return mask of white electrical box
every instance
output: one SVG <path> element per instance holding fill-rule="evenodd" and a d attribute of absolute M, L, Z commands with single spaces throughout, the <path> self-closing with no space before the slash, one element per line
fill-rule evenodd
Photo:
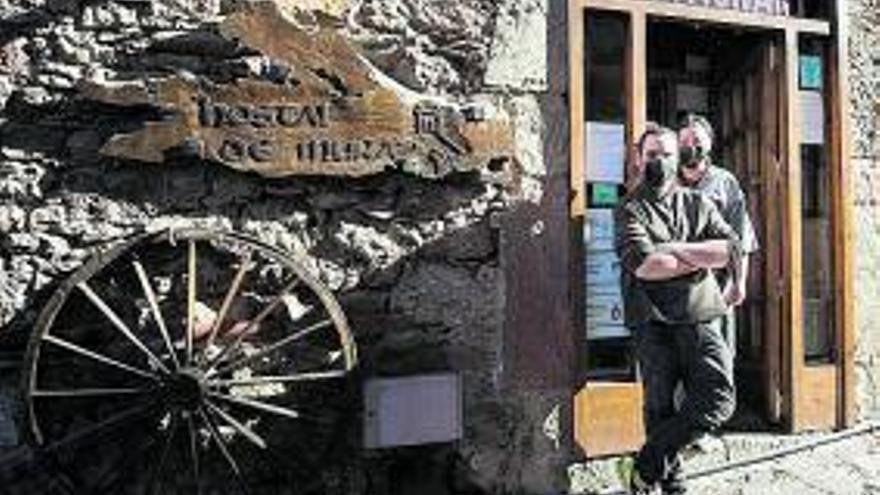
<path fill-rule="evenodd" d="M 365 447 L 373 449 L 455 441 L 462 437 L 462 395 L 461 376 L 455 373 L 442 373 L 389 378 L 372 378 L 365 382 L 365 396 L 364 434 Z"/>

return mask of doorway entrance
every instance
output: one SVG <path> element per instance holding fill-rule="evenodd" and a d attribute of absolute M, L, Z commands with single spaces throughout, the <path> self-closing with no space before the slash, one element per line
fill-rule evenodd
<path fill-rule="evenodd" d="M 747 302 L 737 309 L 737 376 L 740 407 L 730 428 L 747 430 L 778 429 L 788 431 L 840 427 L 852 420 L 852 313 L 846 299 L 851 290 L 845 172 L 845 121 L 841 103 L 840 37 L 832 34 L 830 22 L 761 15 L 718 15 L 710 9 L 646 0 L 578 0 L 571 13 L 572 187 L 576 193 L 571 208 L 576 258 L 572 292 L 583 342 L 582 385 L 574 399 L 576 441 L 590 458 L 636 449 L 642 441 L 641 391 L 630 331 L 622 325 L 618 266 L 613 251 L 613 209 L 627 191 L 633 145 L 648 120 L 675 128 L 686 113 L 701 113 L 712 122 L 715 132 L 714 162 L 736 175 L 744 192 L 761 247 L 751 260 Z"/>
<path fill-rule="evenodd" d="M 776 277 L 773 267 L 779 265 L 782 244 L 779 213 L 785 210 L 778 167 L 779 152 L 783 147 L 779 130 L 780 115 L 778 55 L 774 51 L 779 37 L 772 32 L 716 26 L 702 26 L 674 20 L 649 20 L 647 27 L 647 120 L 676 129 L 689 113 L 707 117 L 714 130 L 713 164 L 735 174 L 746 197 L 748 211 L 761 247 L 750 258 L 747 299 L 736 311 L 736 378 L 738 394 L 737 412 L 726 428 L 750 430 L 776 429 L 782 419 L 781 408 L 777 401 L 781 362 L 769 353 L 777 351 L 781 322 L 769 303 L 777 294 L 768 294 Z"/>

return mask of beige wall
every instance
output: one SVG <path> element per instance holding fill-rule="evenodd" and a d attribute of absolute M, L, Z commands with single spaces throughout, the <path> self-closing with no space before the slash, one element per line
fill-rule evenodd
<path fill-rule="evenodd" d="M 858 333 L 857 362 L 860 414 L 862 418 L 880 416 L 880 168 L 880 149 L 878 107 L 880 103 L 880 38 L 880 4 L 875 0 L 849 0 L 850 48 L 851 117 L 854 130 L 851 163 L 854 194 L 856 241 L 855 249 L 856 257 L 856 322 Z"/>

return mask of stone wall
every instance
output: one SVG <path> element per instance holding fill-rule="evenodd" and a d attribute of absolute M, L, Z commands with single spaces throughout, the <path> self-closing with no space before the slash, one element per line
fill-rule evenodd
<path fill-rule="evenodd" d="M 191 34 L 200 35 L 242 4 L 235 0 L 160 0 L 153 2 L 49 0 L 0 0 L 0 343 L 9 356 L 20 351 L 38 312 L 53 289 L 94 253 L 138 232 L 173 225 L 196 225 L 249 233 L 295 254 L 337 295 L 349 315 L 359 347 L 363 375 L 399 375 L 446 370 L 460 371 L 465 381 L 465 437 L 459 444 L 420 451 L 429 471 L 398 469 L 396 476 L 413 478 L 454 471 L 458 486 L 513 490 L 527 486 L 546 492 L 553 483 L 534 460 L 559 447 L 551 419 L 559 403 L 542 397 L 505 395 L 501 388 L 505 283 L 499 249 L 499 219 L 517 202 L 540 202 L 546 173 L 542 97 L 546 92 L 546 2 L 542 0 L 428 0 L 276 0 L 289 20 L 305 29 L 318 20 L 328 21 L 347 36 L 379 70 L 406 91 L 459 103 L 480 99 L 509 116 L 515 127 L 516 157 L 523 174 L 516 189 L 491 185 L 468 173 L 433 182 L 395 171 L 360 179 L 299 178 L 267 179 L 190 159 L 172 159 L 162 166 L 102 158 L 97 149 L 109 136 L 148 116 L 150 109 L 109 107 L 82 97 L 80 86 L 85 80 L 103 86 L 172 74 L 228 81 L 261 73 L 267 62 L 257 54 L 229 54 L 216 45 L 167 42 Z M 410 454 L 392 451 L 374 454 L 341 467 L 356 471 L 349 492 L 381 493 L 380 470 L 363 466 L 409 466 Z M 14 395 L 15 374 L 2 367 L 3 402 Z M 8 427 L 11 406 L 0 408 Z M 6 434 L 6 448 L 16 445 Z"/>
<path fill-rule="evenodd" d="M 172 225 L 200 225 L 250 233 L 297 255 L 336 293 L 351 318 L 366 377 L 452 370 L 462 373 L 465 386 L 465 438 L 457 445 L 370 453 L 340 467 L 350 474 L 348 492 L 394 490 L 435 476 L 459 490 L 552 492 L 558 481 L 547 459 L 564 451 L 568 389 L 506 389 L 504 329 L 509 282 L 501 253 L 503 217 L 518 205 L 538 205 L 551 178 L 567 191 L 564 169 L 552 178 L 549 163 L 568 156 L 547 157 L 548 141 L 568 139 L 564 129 L 549 129 L 549 122 L 559 123 L 567 88 L 564 74 L 548 80 L 549 32 L 565 32 L 564 19 L 548 25 L 549 10 L 565 10 L 565 2 L 542 0 L 276 0 L 290 20 L 306 29 L 319 18 L 328 20 L 355 44 L 368 60 L 403 91 L 451 102 L 484 101 L 510 117 L 515 126 L 516 156 L 523 176 L 514 191 L 466 174 L 432 182 L 398 171 L 360 179 L 298 178 L 268 179 L 229 170 L 215 164 L 178 159 L 160 166 L 103 158 L 96 151 L 103 140 L 141 118 L 146 110 L 109 108 L 81 97 L 78 84 L 88 80 L 102 85 L 172 74 L 229 80 L 259 74 L 267 61 L 251 55 L 231 56 L 211 44 L 168 43 L 188 33 L 202 33 L 241 5 L 237 0 L 159 0 L 155 2 L 48 0 L 0 0 L 0 350 L 13 357 L 20 350 L 39 310 L 52 290 L 96 251 L 140 231 Z M 858 363 L 861 416 L 880 415 L 880 254 L 880 143 L 877 105 L 880 100 L 880 37 L 877 0 L 849 0 L 853 131 L 852 158 L 856 213 Z M 21 442 L 7 426 L 16 409 L 14 369 L 0 366 L 0 445 L 8 448 Z M 387 487 L 389 476 L 404 484 Z"/>
<path fill-rule="evenodd" d="M 880 412 L 880 332 L 880 282 L 877 275 L 880 270 L 880 134 L 880 49 L 880 4 L 875 0 L 850 0 L 848 4 L 850 37 L 849 43 L 850 55 L 851 115 L 853 130 L 851 163 L 855 210 L 854 216 L 856 265 L 856 325 L 858 336 L 856 363 L 861 417 L 876 417 Z"/>

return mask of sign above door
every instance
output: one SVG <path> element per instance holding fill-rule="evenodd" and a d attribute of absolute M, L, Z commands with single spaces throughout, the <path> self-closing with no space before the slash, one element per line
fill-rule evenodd
<path fill-rule="evenodd" d="M 194 158 L 269 177 L 308 175 L 359 177 L 396 169 L 425 178 L 440 178 L 454 173 L 475 172 L 488 180 L 508 183 L 515 170 L 513 125 L 507 113 L 488 99 L 460 101 L 422 95 L 407 90 L 376 69 L 334 25 L 318 25 L 311 33 L 284 19 L 271 1 L 246 4 L 212 30 L 159 42 L 185 48 L 188 53 L 213 49 L 240 63 L 232 74 L 217 74 L 219 69 L 198 74 L 185 70 L 129 83 L 84 83 L 81 88 L 84 98 L 115 107 L 149 110 L 149 118 L 140 127 L 113 134 L 99 150 L 108 157 L 152 163 L 181 163 L 174 158 Z"/>
<path fill-rule="evenodd" d="M 700 7 L 705 7 L 729 10 L 735 10 L 743 12 L 772 15 L 777 16 L 789 16 L 791 11 L 789 0 L 660 0 L 667 3 L 672 3 Z"/>

